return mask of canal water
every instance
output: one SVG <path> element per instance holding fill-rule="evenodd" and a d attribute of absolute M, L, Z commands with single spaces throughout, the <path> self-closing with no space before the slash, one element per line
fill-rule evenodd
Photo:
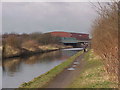
<path fill-rule="evenodd" d="M 42 54 L 36 55 L 30 57 L 22 58 L 18 58 L 3 60 L 2 71 L 2 88 L 15 88 L 19 87 L 19 85 L 25 82 L 27 82 L 40 75 L 48 71 L 58 65 L 66 60 L 70 57 L 77 53 L 77 52 L 82 49 L 80 48 L 75 48 L 71 49 L 65 49 L 57 51 L 50 52 Z"/>

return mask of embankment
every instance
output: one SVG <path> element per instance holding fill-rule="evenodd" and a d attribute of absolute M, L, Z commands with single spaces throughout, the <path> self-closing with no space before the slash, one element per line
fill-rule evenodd
<path fill-rule="evenodd" d="M 32 51 L 29 49 L 21 48 L 23 49 L 15 49 L 11 47 L 9 50 L 9 47 L 7 51 L 6 49 L 6 54 L 3 55 L 2 58 L 5 59 L 19 57 L 23 57 L 30 56 L 36 54 L 49 52 L 58 50 L 68 48 L 72 48 L 69 46 L 58 46 L 60 47 L 51 46 L 53 47 L 49 46 L 44 46 L 44 47 L 36 49 L 33 51 Z M 47 48 L 46 49 L 46 47 L 47 47 Z"/>
<path fill-rule="evenodd" d="M 43 50 L 31 51 L 27 51 L 17 54 L 8 56 L 4 56 L 3 59 L 13 58 L 18 57 L 23 57 L 30 56 L 36 54 L 48 52 L 59 50 L 61 49 L 50 49 L 48 50 Z"/>
<path fill-rule="evenodd" d="M 67 60 L 59 65 L 55 67 L 49 71 L 35 78 L 27 83 L 23 83 L 20 87 L 21 88 L 40 88 L 45 87 L 52 79 L 53 81 L 54 76 L 55 77 L 60 73 L 66 68 L 70 65 L 71 65 L 72 62 L 78 57 L 82 54 L 82 51 L 79 52 L 73 56 L 71 57 Z"/>
<path fill-rule="evenodd" d="M 84 57 L 85 65 L 83 69 L 82 68 L 82 72 L 80 72 L 78 77 L 76 77 L 74 81 L 67 87 L 72 88 L 117 88 L 117 84 L 109 80 L 110 76 L 105 72 L 104 66 L 100 58 L 101 57 L 96 56 L 93 52 L 92 50 L 87 53 L 86 54 Z"/>

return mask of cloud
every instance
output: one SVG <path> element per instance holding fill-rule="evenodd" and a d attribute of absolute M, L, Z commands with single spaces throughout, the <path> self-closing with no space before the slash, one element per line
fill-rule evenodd
<path fill-rule="evenodd" d="M 14 32 L 21 33 L 42 32 L 46 32 L 58 30 L 61 31 L 79 32 L 84 32 L 88 33 L 90 30 L 91 25 L 93 20 L 94 20 L 97 15 L 95 11 L 91 7 L 90 3 L 74 2 L 49 2 L 51 3 L 45 2 L 40 2 L 22 3 L 17 3 L 13 2 L 15 3 L 3 3 L 3 32 Z"/>

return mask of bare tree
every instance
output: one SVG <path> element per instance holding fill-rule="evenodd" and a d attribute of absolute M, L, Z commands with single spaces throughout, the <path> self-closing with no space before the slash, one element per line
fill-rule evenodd
<path fill-rule="evenodd" d="M 118 28 L 118 17 L 119 19 L 118 14 L 118 2 L 113 2 L 111 3 L 107 3 L 103 5 L 102 6 L 99 2 L 98 5 L 99 6 L 95 6 L 98 8 L 97 11 L 99 15 L 99 16 L 95 21 L 93 26 L 92 35 L 92 47 L 97 54 L 102 57 L 103 61 L 105 65 L 106 70 L 108 73 L 108 74 L 112 75 L 111 81 L 112 80 L 113 80 L 117 82 L 120 81 L 119 78 L 120 75 L 119 70 L 120 70 L 119 65 L 120 62 L 118 56 L 118 31 L 119 33 Z"/>

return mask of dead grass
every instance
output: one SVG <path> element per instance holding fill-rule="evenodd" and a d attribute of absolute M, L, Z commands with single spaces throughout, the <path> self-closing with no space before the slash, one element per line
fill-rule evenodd
<path fill-rule="evenodd" d="M 109 77 L 107 73 L 105 72 L 103 63 L 101 62 L 100 58 L 96 56 L 90 51 L 91 52 L 89 52 L 86 54 L 84 59 L 86 62 L 85 68 L 83 69 L 82 73 L 79 73 L 81 74 L 77 77 L 76 78 L 69 87 L 72 88 L 112 88 L 117 87 L 117 84 L 113 83 L 114 82 L 109 81 Z"/>

